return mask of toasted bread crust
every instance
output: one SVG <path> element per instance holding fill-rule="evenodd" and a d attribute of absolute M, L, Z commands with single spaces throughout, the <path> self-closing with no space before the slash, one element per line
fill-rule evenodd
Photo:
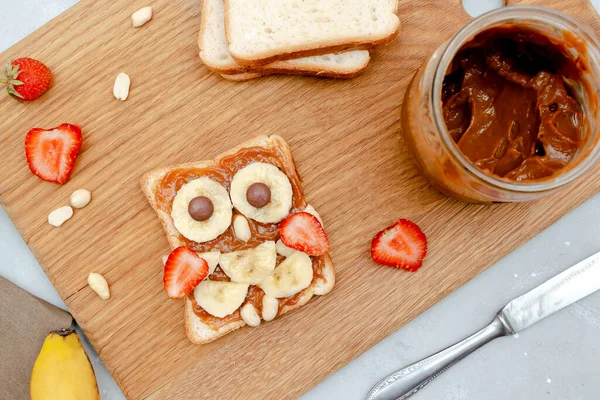
<path fill-rule="evenodd" d="M 187 168 L 204 168 L 216 166 L 222 158 L 232 155 L 245 148 L 259 146 L 269 150 L 276 150 L 280 156 L 282 163 L 291 170 L 296 171 L 291 151 L 284 139 L 277 135 L 267 136 L 262 135 L 245 142 L 223 153 L 211 160 L 180 164 L 151 170 L 142 176 L 140 183 L 143 191 L 152 207 L 157 213 L 167 236 L 171 249 L 184 245 L 179 233 L 174 227 L 170 215 L 159 209 L 155 197 L 158 186 L 165 175 L 176 169 Z M 189 340 L 196 344 L 204 344 L 214 340 L 246 325 L 243 320 L 233 322 L 223 326 L 216 331 L 206 325 L 194 314 L 191 303 L 186 297 L 184 314 L 186 334 Z M 322 257 L 324 262 L 323 273 L 327 282 L 313 281 L 310 287 L 303 290 L 301 298 L 294 306 L 284 307 L 280 315 L 300 307 L 308 302 L 316 290 L 320 295 L 328 293 L 333 287 L 335 283 L 335 278 L 333 264 L 328 254 Z"/>
<path fill-rule="evenodd" d="M 342 73 L 325 70 L 318 68 L 315 66 L 306 66 L 306 68 L 293 68 L 281 67 L 279 62 L 274 62 L 261 67 L 257 75 L 264 76 L 280 74 L 287 75 L 302 75 L 331 78 L 340 79 L 350 79 L 355 77 L 362 73 L 368 66 L 369 61 L 367 60 L 361 67 L 361 68 L 351 72 L 346 73 Z M 243 80 L 254 79 L 254 77 Z"/>
<path fill-rule="evenodd" d="M 355 77 L 362 73 L 368 66 L 368 63 L 365 63 L 364 66 L 351 73 L 336 73 L 329 71 L 317 69 L 297 69 L 272 67 L 269 64 L 261 68 L 260 73 L 247 72 L 236 74 L 231 74 L 221 73 L 218 71 L 213 71 L 221 74 L 223 78 L 231 81 L 240 82 L 246 81 L 271 75 L 301 75 L 330 78 L 339 79 L 350 79 Z"/>
<path fill-rule="evenodd" d="M 248 68 L 256 68 L 280 61 L 288 61 L 286 60 L 315 56 L 320 56 L 333 53 L 340 53 L 355 50 L 365 50 L 370 51 L 381 45 L 389 42 L 391 38 L 386 38 L 380 41 L 371 42 L 367 43 L 363 42 L 352 42 L 335 45 L 329 45 L 317 48 L 312 48 L 292 51 L 284 53 L 278 53 L 270 55 L 264 58 L 253 60 L 244 59 L 237 57 L 231 52 L 232 56 L 239 64 Z M 393 37 L 397 36 L 400 30 L 398 30 Z"/>

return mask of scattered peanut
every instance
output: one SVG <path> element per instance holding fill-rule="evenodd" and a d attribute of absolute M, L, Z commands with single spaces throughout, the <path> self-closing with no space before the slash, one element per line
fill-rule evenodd
<path fill-rule="evenodd" d="M 119 100 L 123 101 L 127 99 L 129 93 L 130 83 L 131 83 L 130 78 L 127 74 L 123 73 L 119 73 L 116 78 L 114 83 L 113 90 L 113 95 Z"/>
<path fill-rule="evenodd" d="M 237 215 L 234 219 L 233 224 L 234 232 L 236 237 L 245 242 L 247 242 L 251 237 L 251 231 L 248 222 L 245 217 L 241 215 Z"/>
<path fill-rule="evenodd" d="M 273 320 L 276 316 L 278 312 L 279 308 L 279 303 L 277 299 L 268 295 L 264 295 L 262 302 L 262 317 L 265 321 L 269 321 Z"/>
<path fill-rule="evenodd" d="M 70 195 L 70 202 L 72 207 L 77 208 L 82 208 L 86 206 L 91 200 L 91 192 L 85 189 L 79 189 L 75 191 Z"/>
<path fill-rule="evenodd" d="M 90 273 L 87 280 L 90 287 L 93 290 L 98 294 L 101 299 L 106 300 L 110 298 L 110 292 L 108 284 L 105 278 L 101 275 L 97 273 Z"/>
<path fill-rule="evenodd" d="M 258 326 L 261 321 L 260 317 L 257 312 L 253 305 L 248 303 L 242 307 L 240 311 L 240 315 L 246 324 L 252 327 Z"/>
<path fill-rule="evenodd" d="M 63 224 L 73 216 L 73 209 L 69 206 L 63 206 L 51 212 L 48 216 L 48 223 L 53 226 L 59 227 Z"/>
<path fill-rule="evenodd" d="M 132 25 L 135 28 L 140 27 L 146 23 L 151 19 L 153 14 L 153 10 L 151 6 L 147 6 L 138 10 L 131 15 Z"/>

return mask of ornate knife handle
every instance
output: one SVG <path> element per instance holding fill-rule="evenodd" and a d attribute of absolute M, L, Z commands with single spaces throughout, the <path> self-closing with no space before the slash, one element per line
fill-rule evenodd
<path fill-rule="evenodd" d="M 443 372 L 475 350 L 495 339 L 508 334 L 512 334 L 512 330 L 501 321 L 500 317 L 496 317 L 488 326 L 460 342 L 394 373 L 386 377 L 371 389 L 366 400 L 405 400 L 416 393 Z"/>

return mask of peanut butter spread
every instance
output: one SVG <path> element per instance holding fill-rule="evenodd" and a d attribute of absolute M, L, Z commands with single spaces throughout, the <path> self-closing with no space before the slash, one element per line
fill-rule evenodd
<path fill-rule="evenodd" d="M 444 81 L 442 97 L 444 117 L 449 133 L 465 156 L 483 171 L 514 181 L 536 180 L 557 174 L 573 157 L 581 144 L 582 110 L 566 80 L 576 81 L 580 76 L 576 62 L 567 57 L 561 45 L 538 32 L 517 26 L 496 27 L 483 32 L 464 46 L 455 57 L 450 70 Z"/>

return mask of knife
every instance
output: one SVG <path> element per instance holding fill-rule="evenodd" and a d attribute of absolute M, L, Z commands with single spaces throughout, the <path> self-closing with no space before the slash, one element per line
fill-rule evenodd
<path fill-rule="evenodd" d="M 600 289 L 600 253 L 596 253 L 554 277 L 527 293 L 511 301 L 498 313 L 491 324 L 462 341 L 451 346 L 433 355 L 395 372 L 383 379 L 373 387 L 365 400 L 405 400 L 416 393 L 443 372 L 475 350 L 501 336 L 514 335 L 546 317 Z"/>

